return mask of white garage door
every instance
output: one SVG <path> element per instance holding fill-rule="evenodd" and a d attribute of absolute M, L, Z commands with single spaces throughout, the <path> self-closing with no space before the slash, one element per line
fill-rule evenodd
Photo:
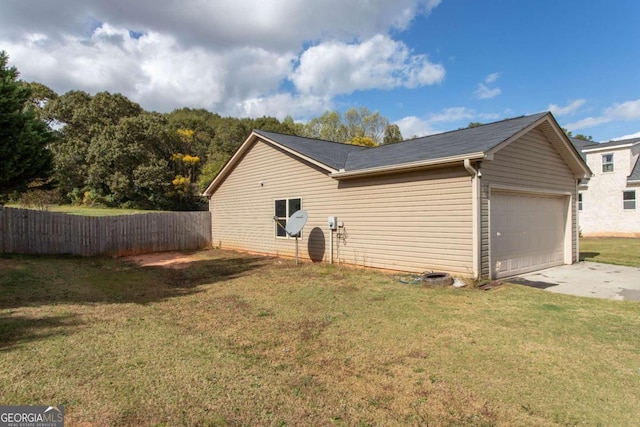
<path fill-rule="evenodd" d="M 564 249 L 567 208 L 567 198 L 560 196 L 548 196 L 495 191 L 491 193 L 490 208 L 490 244 L 492 277 L 496 278 L 505 277 L 564 264 Z"/>

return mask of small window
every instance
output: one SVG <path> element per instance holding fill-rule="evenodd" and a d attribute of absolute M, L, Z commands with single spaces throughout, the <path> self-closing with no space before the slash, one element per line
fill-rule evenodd
<path fill-rule="evenodd" d="M 606 155 L 602 155 L 602 172 L 614 172 L 613 154 L 604 154 Z"/>
<path fill-rule="evenodd" d="M 583 210 L 583 193 L 579 193 L 578 196 L 578 210 L 581 211 Z"/>
<path fill-rule="evenodd" d="M 279 199 L 275 200 L 274 213 L 274 218 L 276 225 L 275 236 L 278 237 L 284 238 L 288 237 L 285 229 L 288 218 L 294 213 L 302 208 L 301 198 L 292 198 L 290 199 Z M 298 233 L 297 236 L 290 236 L 293 237 L 301 237 L 301 233 Z"/>
<path fill-rule="evenodd" d="M 633 191 L 624 191 L 623 194 L 623 208 L 626 210 L 635 210 L 636 208 L 636 194 L 635 190 L 631 190 Z"/>

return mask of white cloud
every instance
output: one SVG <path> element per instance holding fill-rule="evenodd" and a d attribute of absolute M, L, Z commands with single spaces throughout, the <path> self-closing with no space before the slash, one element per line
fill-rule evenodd
<path fill-rule="evenodd" d="M 404 138 L 409 139 L 415 137 L 419 137 L 439 133 L 442 131 L 435 129 L 430 121 L 414 116 L 407 116 L 395 122 L 398 126 Z"/>
<path fill-rule="evenodd" d="M 501 92 L 501 88 L 490 88 L 487 84 L 495 83 L 497 79 L 501 76 L 501 73 L 497 72 L 490 74 L 485 78 L 483 82 L 478 84 L 477 88 L 474 93 L 477 99 L 490 99 L 498 96 Z"/>
<path fill-rule="evenodd" d="M 598 125 L 615 121 L 629 121 L 640 120 L 640 99 L 614 104 L 610 107 L 606 108 L 600 116 L 590 117 L 574 122 L 566 124 L 566 128 L 572 131 L 574 130 L 590 128 Z"/>
<path fill-rule="evenodd" d="M 11 65 L 17 65 L 24 80 L 42 82 L 60 94 L 73 89 L 95 92 L 105 90 L 121 93 L 150 110 L 165 111 L 184 106 L 205 108 L 225 114 L 272 115 L 300 114 L 315 115 L 333 106 L 333 96 L 350 93 L 357 90 L 407 88 L 435 84 L 443 80 L 445 71 L 442 65 L 431 63 L 426 55 L 413 52 L 403 43 L 392 39 L 388 34 L 407 29 L 417 15 L 429 13 L 441 0 L 370 0 L 307 2 L 296 0 L 217 0 L 213 2 L 198 0 L 166 0 L 160 8 L 155 0 L 63 0 L 43 3 L 39 0 L 22 0 L 3 3 L 0 15 L 0 46 L 9 53 Z"/>
<path fill-rule="evenodd" d="M 547 108 L 547 110 L 552 112 L 556 116 L 561 116 L 570 115 L 575 113 L 586 103 L 586 99 L 579 99 L 571 101 L 566 105 L 564 106 L 559 106 L 555 104 L 550 104 Z"/>
<path fill-rule="evenodd" d="M 315 41 L 328 38 L 351 39 L 358 37 L 368 37 L 391 30 L 405 30 L 417 15 L 429 12 L 439 4 L 441 0 L 354 0 L 347 2 L 340 0 L 324 0 L 320 2 L 308 2 L 297 0 L 165 0 L 160 7 L 157 0 L 62 0 L 54 2 L 43 2 L 39 0 L 22 0 L 3 3 L 0 18 L 0 35 L 18 27 L 27 32 L 41 31 L 46 33 L 85 32 L 96 22 L 110 22 L 136 31 L 172 34 L 183 44 L 230 48 L 256 45 L 270 50 L 287 51 L 298 48 L 304 41 Z"/>
<path fill-rule="evenodd" d="M 438 113 L 435 113 L 428 116 L 428 120 L 433 123 L 434 122 L 453 122 L 463 120 L 471 120 L 476 116 L 476 112 L 474 110 L 464 107 L 453 107 L 451 108 L 447 108 Z"/>
<path fill-rule="evenodd" d="M 413 116 L 409 116 L 401 119 L 395 122 L 399 127 L 404 137 L 408 138 L 412 136 L 425 136 L 451 130 L 457 127 L 466 127 L 470 122 L 481 121 L 485 122 L 498 120 L 505 114 L 488 113 L 479 113 L 473 109 L 465 107 L 452 107 L 444 109 L 437 113 L 430 114 L 424 118 Z M 441 130 L 439 124 L 447 124 Z M 513 112 L 507 111 L 506 110 L 505 115 Z"/>
<path fill-rule="evenodd" d="M 640 138 L 640 132 L 636 132 L 636 133 L 626 135 L 618 137 L 613 138 L 610 140 L 614 141 L 630 139 Z"/>
<path fill-rule="evenodd" d="M 495 82 L 501 75 L 501 73 L 497 72 L 490 74 L 486 77 L 484 82 L 488 84 Z"/>
<path fill-rule="evenodd" d="M 445 71 L 441 65 L 430 63 L 425 55 L 412 55 L 409 49 L 404 43 L 392 40 L 388 36 L 378 35 L 363 42 L 354 44 L 339 42 L 328 42 L 311 47 L 301 55 L 299 65 L 293 75 L 292 80 L 300 92 L 318 95 L 329 95 L 348 94 L 356 90 L 379 89 L 392 89 L 398 87 L 406 87 L 411 88 L 438 83 L 444 79 Z"/>
<path fill-rule="evenodd" d="M 280 93 L 275 95 L 263 97 L 258 97 L 246 99 L 229 104 L 226 109 L 230 114 L 243 117 L 251 117 L 272 116 L 283 118 L 294 113 L 297 118 L 308 119 L 321 112 L 334 109 L 334 105 L 330 98 L 325 97 L 305 96 L 298 96 L 287 93 Z"/>
<path fill-rule="evenodd" d="M 278 54 L 257 48 L 239 48 L 219 53 L 197 47 L 184 49 L 172 36 L 155 33 L 148 33 L 138 38 L 132 37 L 127 29 L 104 24 L 95 30 L 88 41 L 79 38 L 67 37 L 62 43 L 46 39 L 39 39 L 39 43 L 28 46 L 17 44 L 9 46 L 11 61 L 17 65 L 24 79 L 45 82 L 61 92 L 73 89 L 79 89 L 94 92 L 105 90 L 123 93 L 146 108 L 165 111 L 181 106 L 200 107 L 214 109 L 223 105 L 231 98 L 241 99 L 267 93 L 290 73 L 295 55 L 291 54 Z"/>
<path fill-rule="evenodd" d="M 478 99 L 490 99 L 495 97 L 501 93 L 501 89 L 499 88 L 491 88 L 487 87 L 484 83 L 480 83 L 474 93 Z"/>
<path fill-rule="evenodd" d="M 620 120 L 640 120 L 640 99 L 636 99 L 638 100 L 629 101 L 619 104 L 617 103 L 610 107 L 605 110 L 604 115 L 610 117 Z"/>

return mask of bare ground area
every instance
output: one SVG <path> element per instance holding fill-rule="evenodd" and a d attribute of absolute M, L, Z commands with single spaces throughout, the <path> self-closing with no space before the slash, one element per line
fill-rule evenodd
<path fill-rule="evenodd" d="M 153 253 L 123 257 L 122 260 L 129 262 L 131 262 L 143 267 L 163 267 L 175 269 L 183 269 L 188 268 L 190 264 L 201 259 L 196 253 L 191 254 L 182 252 L 172 251 L 168 252 Z"/>

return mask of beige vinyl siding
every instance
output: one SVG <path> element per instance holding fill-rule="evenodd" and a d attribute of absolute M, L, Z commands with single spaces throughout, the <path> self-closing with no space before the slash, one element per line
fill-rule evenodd
<path fill-rule="evenodd" d="M 294 239 L 278 239 L 274 237 L 273 206 L 275 199 L 298 197 L 302 198 L 302 207 L 309 213 L 309 220 L 303 231 L 299 245 L 301 258 L 309 258 L 309 253 L 321 253 L 324 261 L 329 261 L 329 231 L 327 227 L 327 216 L 336 216 L 345 227 L 339 231 L 347 236 L 339 240 L 334 233 L 334 262 L 405 271 L 441 270 L 464 275 L 472 275 L 472 250 L 471 177 L 463 167 L 431 170 L 375 177 L 337 181 L 322 170 L 262 141 L 258 141 L 216 190 L 211 199 L 213 244 L 225 248 L 283 256 L 293 256 L 295 248 Z"/>
<path fill-rule="evenodd" d="M 576 194 L 576 178 L 558 152 L 545 136 L 540 127 L 534 129 L 496 153 L 493 160 L 484 161 L 481 166 L 482 174 L 481 204 L 482 208 L 481 236 L 482 276 L 489 275 L 489 202 L 488 198 L 490 186 L 502 186 L 525 191 L 549 192 L 550 194 L 565 193 L 571 193 L 571 206 L 575 206 Z M 572 253 L 573 262 L 577 261 L 576 221 L 576 210 L 571 208 L 572 224 Z"/>

